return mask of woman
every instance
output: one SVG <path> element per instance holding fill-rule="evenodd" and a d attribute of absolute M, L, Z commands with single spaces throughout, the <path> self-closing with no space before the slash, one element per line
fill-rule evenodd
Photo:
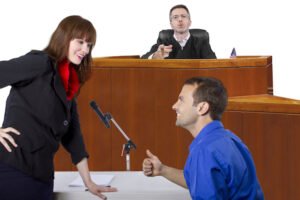
<path fill-rule="evenodd" d="M 53 180 L 54 176 L 53 157 L 59 146 L 60 141 L 71 155 L 72 161 L 76 166 L 88 190 L 103 199 L 107 198 L 100 192 L 109 192 L 116 191 L 116 189 L 96 185 L 91 179 L 87 162 L 88 155 L 85 149 L 79 123 L 75 98 L 81 87 L 90 76 L 92 59 L 91 52 L 96 40 L 96 32 L 91 22 L 79 16 L 69 16 L 62 20 L 53 34 L 47 47 L 42 51 L 32 51 L 23 56 L 7 61 L 0 61 L 0 88 L 11 85 L 11 90 L 6 103 L 6 108 L 3 125 L 0 129 L 0 193 L 1 199 L 53 199 Z"/>

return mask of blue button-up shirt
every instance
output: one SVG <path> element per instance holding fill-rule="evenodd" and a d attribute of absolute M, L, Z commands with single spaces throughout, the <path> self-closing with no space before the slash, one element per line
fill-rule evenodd
<path fill-rule="evenodd" d="M 228 199 L 233 200 L 241 199 L 254 200 L 260 200 L 264 199 L 262 191 L 257 177 L 254 163 L 251 155 L 245 144 L 235 135 L 231 132 L 225 129 L 220 121 L 213 121 L 205 126 L 192 142 L 189 148 L 189 154 L 184 169 L 184 176 L 192 198 L 193 200 L 212 199 L 220 199 L 224 200 Z"/>

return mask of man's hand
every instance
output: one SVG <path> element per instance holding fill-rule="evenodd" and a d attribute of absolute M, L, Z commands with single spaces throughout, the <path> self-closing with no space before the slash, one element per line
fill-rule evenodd
<path fill-rule="evenodd" d="M 154 155 L 148 150 L 147 149 L 146 153 L 148 157 L 149 158 L 145 158 L 143 162 L 143 171 L 146 176 L 157 176 L 162 175 L 162 171 L 164 166 L 158 158 L 158 157 Z"/>
<path fill-rule="evenodd" d="M 175 183 L 185 188 L 187 188 L 187 186 L 184 177 L 183 170 L 173 168 L 166 165 L 163 165 L 157 156 L 153 155 L 148 149 L 146 152 L 148 158 L 145 158 L 143 162 L 143 169 L 144 175 L 149 176 L 162 176 Z"/>
<path fill-rule="evenodd" d="M 2 143 L 2 145 L 8 150 L 6 151 L 12 152 L 12 150 L 9 144 L 10 142 L 14 147 L 18 147 L 18 146 L 15 142 L 15 141 L 11 135 L 7 133 L 13 133 L 17 135 L 20 135 L 20 132 L 15 129 L 11 127 L 7 127 L 9 128 L 0 128 L 0 143 Z"/>
<path fill-rule="evenodd" d="M 169 56 L 169 54 L 172 50 L 172 45 L 164 46 L 166 45 L 163 44 L 159 45 L 159 46 L 156 52 L 153 54 L 152 59 L 164 59 L 164 58 Z"/>

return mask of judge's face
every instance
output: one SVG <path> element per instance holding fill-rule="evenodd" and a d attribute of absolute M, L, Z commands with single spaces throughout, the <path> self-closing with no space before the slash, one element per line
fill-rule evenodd
<path fill-rule="evenodd" d="M 196 87 L 197 86 L 191 85 L 184 85 L 179 95 L 177 102 L 172 106 L 173 110 L 175 110 L 177 115 L 176 124 L 176 125 L 186 129 L 189 130 L 193 128 L 196 124 L 198 120 L 199 116 L 198 114 L 198 110 L 197 106 L 194 106 L 193 103 L 194 102 L 193 93 Z"/>
<path fill-rule="evenodd" d="M 187 32 L 188 31 L 191 24 L 190 16 L 189 15 L 185 9 L 181 8 L 175 8 L 171 13 L 170 20 L 170 24 L 175 33 L 177 33 L 182 34 Z"/>
<path fill-rule="evenodd" d="M 92 44 L 88 42 L 84 41 L 86 40 L 84 39 L 74 38 L 76 39 L 71 40 L 69 45 L 68 60 L 72 63 L 76 65 L 79 65 L 82 61 L 85 56 L 90 52 L 90 49 Z"/>

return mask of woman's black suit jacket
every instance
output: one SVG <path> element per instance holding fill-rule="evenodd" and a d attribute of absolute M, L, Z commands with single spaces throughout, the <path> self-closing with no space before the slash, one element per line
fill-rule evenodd
<path fill-rule="evenodd" d="M 54 172 L 53 162 L 54 154 L 58 149 L 60 141 L 71 155 L 72 161 L 75 165 L 84 158 L 88 156 L 83 142 L 75 100 L 67 101 L 66 93 L 63 86 L 59 75 L 56 69 L 56 64 L 44 51 L 33 51 L 23 56 L 7 61 L 0 61 L 0 88 L 11 85 L 11 90 L 7 99 L 4 120 L 2 128 L 12 127 L 21 132 L 21 136 L 11 133 L 18 145 L 17 148 L 12 147 L 13 151 L 9 153 L 0 143 L 0 162 L 5 163 L 26 173 L 34 177 L 45 181 L 52 180 Z"/>

